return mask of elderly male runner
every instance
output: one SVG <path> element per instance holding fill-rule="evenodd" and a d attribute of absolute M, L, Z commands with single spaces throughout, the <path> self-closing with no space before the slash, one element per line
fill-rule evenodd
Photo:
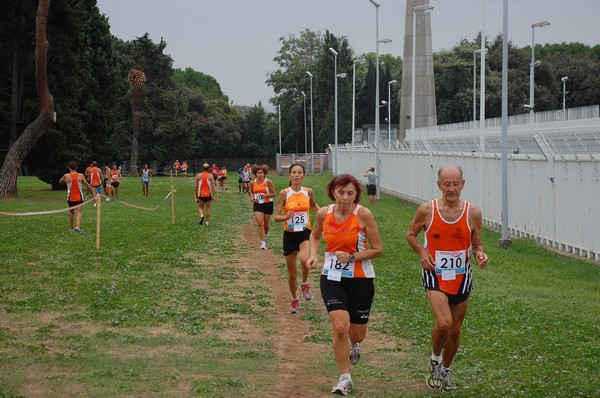
<path fill-rule="evenodd" d="M 437 183 L 443 197 L 422 204 L 418 209 L 406 236 L 408 242 L 415 252 L 419 253 L 422 270 L 422 283 L 426 290 L 427 297 L 435 319 L 435 326 L 432 332 L 432 353 L 426 382 L 429 387 L 448 391 L 457 389 L 453 383 L 450 367 L 459 346 L 462 325 L 466 314 L 469 295 L 473 287 L 472 278 L 471 258 L 474 257 L 482 270 L 486 266 L 488 259 L 481 242 L 482 215 L 480 209 L 459 197 L 465 184 L 462 169 L 456 166 L 446 166 L 439 169 Z M 420 244 L 417 237 L 421 230 L 425 232 L 424 244 Z"/>

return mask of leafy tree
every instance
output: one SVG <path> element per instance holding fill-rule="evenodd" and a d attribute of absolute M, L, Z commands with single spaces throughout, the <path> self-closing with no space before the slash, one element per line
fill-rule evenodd
<path fill-rule="evenodd" d="M 0 197 L 17 196 L 17 175 L 23 161 L 36 142 L 47 130 L 50 126 L 53 120 L 54 110 L 54 100 L 48 88 L 47 71 L 47 55 L 48 51 L 47 30 L 47 24 L 50 5 L 50 0 L 40 0 L 38 6 L 36 17 L 36 25 L 35 29 L 36 35 L 36 58 L 35 56 L 37 90 L 40 103 L 40 111 L 38 117 L 31 123 L 27 127 L 11 147 L 8 152 L 0 171 Z"/>
<path fill-rule="evenodd" d="M 313 99 L 318 98 L 318 91 L 320 71 L 318 61 L 322 51 L 322 42 L 323 38 L 321 34 L 306 29 L 298 36 L 291 34 L 287 37 L 280 37 L 279 41 L 283 43 L 274 60 L 279 68 L 269 74 L 266 83 L 274 88 L 276 95 L 271 101 L 272 105 L 281 107 L 282 145 L 284 153 L 295 149 L 298 142 L 304 142 L 304 136 L 303 109 L 301 92 L 309 93 L 310 87 L 310 79 L 306 72 L 310 71 L 313 75 Z M 312 108 L 316 111 L 318 107 L 316 102 Z M 315 115 L 315 132 L 317 127 Z"/>

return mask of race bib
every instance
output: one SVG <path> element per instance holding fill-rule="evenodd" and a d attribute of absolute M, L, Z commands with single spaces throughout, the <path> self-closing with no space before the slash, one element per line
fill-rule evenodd
<path fill-rule="evenodd" d="M 354 276 L 354 262 L 348 262 L 344 263 L 340 262 L 336 255 L 334 253 L 326 252 L 322 275 L 327 275 L 329 280 L 342 280 L 340 279 L 331 279 L 334 278 L 340 277 L 353 278 Z"/>
<path fill-rule="evenodd" d="M 456 275 L 465 274 L 466 264 L 466 250 L 452 251 L 446 251 L 438 250 L 435 255 L 436 263 L 436 274 L 441 276 L 443 281 L 450 280 L 456 280 Z"/>
<path fill-rule="evenodd" d="M 261 194 L 255 194 L 255 200 L 260 204 L 261 204 L 265 203 L 264 199 Z"/>
<path fill-rule="evenodd" d="M 303 231 L 308 225 L 308 212 L 304 211 L 305 212 L 294 212 L 293 217 L 287 220 L 287 227 L 295 232 Z"/>

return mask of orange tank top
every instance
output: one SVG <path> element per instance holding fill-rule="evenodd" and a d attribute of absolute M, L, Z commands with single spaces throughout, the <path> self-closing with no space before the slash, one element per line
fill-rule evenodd
<path fill-rule="evenodd" d="M 366 249 L 368 243 L 365 229 L 360 227 L 358 215 L 362 208 L 362 206 L 356 203 L 354 208 L 346 220 L 340 223 L 335 219 L 334 210 L 336 205 L 329 205 L 323 223 L 323 234 L 326 245 L 325 261 L 323 265 L 322 275 L 327 275 L 332 271 L 341 271 L 341 277 L 354 278 L 374 278 L 375 276 L 373 265 L 370 260 L 357 260 L 352 263 L 340 263 L 332 252 L 341 251 L 351 253 L 361 252 Z"/>
<path fill-rule="evenodd" d="M 119 171 L 117 170 L 112 170 L 110 171 L 111 177 L 111 181 L 114 182 L 119 182 Z"/>
<path fill-rule="evenodd" d="M 309 209 L 310 211 L 310 201 L 308 189 L 304 187 L 301 187 L 300 191 L 294 191 L 291 187 L 285 188 L 286 196 L 286 200 L 284 208 L 284 213 L 286 214 L 290 211 L 294 212 L 294 216 L 290 219 L 288 219 L 284 225 L 284 230 L 291 232 L 298 232 L 311 227 Z"/>
<path fill-rule="evenodd" d="M 210 182 L 208 178 L 210 173 L 206 172 L 202 172 L 200 176 L 197 195 L 201 198 L 212 197 L 212 188 Z"/>
<path fill-rule="evenodd" d="M 95 187 L 102 185 L 102 174 L 99 168 L 95 167 L 93 167 L 91 171 L 90 186 L 91 184 L 94 188 Z"/>
<path fill-rule="evenodd" d="M 266 194 L 272 193 L 269 190 L 267 183 L 269 181 L 266 177 L 263 182 L 259 183 L 255 180 L 253 183 L 253 192 L 256 199 L 259 195 L 264 203 L 268 203 L 272 201 L 272 198 L 268 198 L 261 195 Z"/>
<path fill-rule="evenodd" d="M 78 202 L 83 201 L 83 196 L 82 183 L 78 181 L 79 173 L 75 172 L 71 172 L 73 173 L 69 173 L 71 180 L 67 185 L 67 200 L 73 202 Z"/>
<path fill-rule="evenodd" d="M 439 290 L 452 295 L 468 293 L 472 290 L 472 271 L 470 263 L 471 243 L 471 231 L 468 218 L 470 203 L 465 201 L 462 214 L 456 221 L 450 222 L 445 220 L 439 212 L 438 199 L 433 199 L 432 204 L 432 220 L 425 233 L 424 245 L 435 261 L 435 271 L 422 270 L 424 287 L 435 290 Z"/>

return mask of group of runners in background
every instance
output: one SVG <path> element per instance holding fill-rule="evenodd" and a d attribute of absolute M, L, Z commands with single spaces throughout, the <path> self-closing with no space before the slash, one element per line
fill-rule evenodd
<path fill-rule="evenodd" d="M 289 314 L 298 314 L 300 305 L 298 289 L 307 302 L 314 296 L 309 283 L 309 271 L 320 267 L 320 292 L 330 319 L 333 349 L 340 375 L 331 393 L 346 395 L 354 388 L 349 367 L 358 363 L 361 355 L 361 344 L 365 338 L 375 291 L 374 283 L 375 269 L 371 260 L 383 255 L 383 247 L 377 224 L 371 210 L 359 204 L 363 190 L 359 181 L 350 174 L 338 174 L 326 186 L 327 197 L 334 203 L 321 207 L 317 204 L 312 189 L 304 186 L 305 166 L 297 162 L 289 167 L 289 186 L 277 192 L 273 183 L 267 176 L 269 169 L 267 165 L 246 165 L 238 169 L 238 192 L 247 194 L 252 203 L 261 250 L 266 250 L 271 218 L 283 224 L 283 252 L 287 268 L 287 280 L 291 296 Z M 432 352 L 425 381 L 430 388 L 448 391 L 455 389 L 450 366 L 458 350 L 463 322 L 466 314 L 469 295 L 473 287 L 471 263 L 474 259 L 482 269 L 489 263 L 481 241 L 482 211 L 460 197 L 465 182 L 462 169 L 456 166 L 446 166 L 439 169 L 437 185 L 443 196 L 422 204 L 418 209 L 406 235 L 407 242 L 420 257 L 422 281 L 435 322 L 431 336 Z M 68 172 L 58 182 L 67 184 L 70 230 L 79 233 L 84 184 L 98 199 L 103 183 L 111 187 L 111 197 L 118 198 L 118 186 L 121 174 L 117 166 L 100 168 L 93 162 L 84 175 L 77 173 L 77 164 L 71 161 Z M 204 163 L 195 180 L 195 199 L 199 205 L 200 225 L 209 225 L 211 203 L 214 197 L 220 171 L 220 180 L 226 180 L 227 171 Z M 141 174 L 146 197 L 151 172 L 146 163 Z M 320 262 L 318 254 L 322 238 L 326 242 L 325 252 Z M 369 178 L 369 198 L 374 206 L 373 179 Z M 364 175 L 370 178 L 375 171 L 372 167 Z M 417 238 L 422 231 L 425 236 L 422 244 Z M 315 214 L 313 226 L 310 215 L 311 208 Z M 299 285 L 298 260 L 301 268 L 301 280 Z"/>

